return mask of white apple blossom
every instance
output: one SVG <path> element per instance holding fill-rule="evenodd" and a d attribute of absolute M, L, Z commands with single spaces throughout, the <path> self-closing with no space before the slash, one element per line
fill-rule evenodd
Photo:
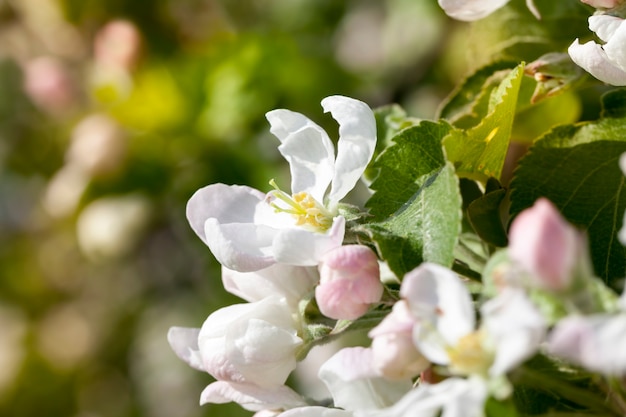
<path fill-rule="evenodd" d="M 338 204 L 356 184 L 372 157 L 376 143 L 376 127 L 373 112 L 364 102 L 341 96 L 330 96 L 322 100 L 322 106 L 339 124 L 338 148 L 336 158 L 332 142 L 324 130 L 302 114 L 282 109 L 268 112 L 266 116 L 271 126 L 270 130 L 281 142 L 278 149 L 289 163 L 292 178 L 290 195 L 282 191 L 272 182 L 275 189 L 266 194 L 246 186 L 215 184 L 200 189 L 191 198 L 187 206 L 187 217 L 194 231 L 208 246 L 219 262 L 227 268 L 242 272 L 249 272 L 265 268 L 277 262 L 286 264 L 306 266 L 316 265 L 323 254 L 343 243 L 345 220 L 339 213 Z"/>
<path fill-rule="evenodd" d="M 477 375 L 488 378 L 501 376 L 532 355 L 537 349 L 544 336 L 546 324 L 538 311 L 526 297 L 522 290 L 509 288 L 484 304 L 481 309 L 482 325 L 476 329 L 472 299 L 465 285 L 455 273 L 439 265 L 424 263 L 405 276 L 401 289 L 401 295 L 406 298 L 412 313 L 418 318 L 419 324 L 414 329 L 414 337 L 417 348 L 423 355 L 434 363 L 448 366 L 451 372 L 462 376 Z"/>
<path fill-rule="evenodd" d="M 626 40 L 626 24 L 623 18 L 606 14 L 597 14 L 589 17 L 589 27 L 604 44 L 601 44 L 591 41 L 581 45 L 577 39 L 568 47 L 568 52 L 573 61 L 596 78 L 606 83 L 617 86 L 626 86 L 626 51 L 624 47 Z"/>
<path fill-rule="evenodd" d="M 208 317 L 200 329 L 174 327 L 169 330 L 168 341 L 176 354 L 194 368 L 208 372 L 218 380 L 243 384 L 253 384 L 262 388 L 270 388 L 283 385 L 289 374 L 296 366 L 295 350 L 302 344 L 302 340 L 298 337 L 291 311 L 284 300 L 276 297 L 269 297 L 253 303 L 231 305 L 217 310 Z"/>
<path fill-rule="evenodd" d="M 510 0 L 438 0 L 439 5 L 445 12 L 449 16 L 455 19 L 463 21 L 473 21 L 481 19 L 487 16 L 507 4 Z M 532 12 L 535 17 L 540 18 L 539 13 L 532 0 L 526 0 L 527 7 Z"/>

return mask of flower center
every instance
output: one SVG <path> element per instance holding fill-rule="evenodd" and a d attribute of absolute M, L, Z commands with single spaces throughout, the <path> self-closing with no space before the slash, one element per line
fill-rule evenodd
<path fill-rule="evenodd" d="M 277 186 L 276 182 L 272 179 L 269 183 L 275 189 L 267 194 L 271 197 L 268 202 L 274 208 L 276 212 L 282 212 L 290 214 L 296 219 L 296 225 L 318 232 L 324 232 L 329 229 L 333 221 L 333 215 L 320 203 L 308 193 L 304 192 L 297 193 L 292 196 L 284 192 Z M 281 201 L 285 205 L 279 205 Z"/>
<path fill-rule="evenodd" d="M 479 331 L 475 331 L 460 338 L 456 346 L 447 348 L 448 355 L 450 359 L 450 367 L 453 372 L 461 375 L 480 374 L 486 374 L 493 361 L 493 355 L 485 350 L 483 343 L 483 334 Z"/>

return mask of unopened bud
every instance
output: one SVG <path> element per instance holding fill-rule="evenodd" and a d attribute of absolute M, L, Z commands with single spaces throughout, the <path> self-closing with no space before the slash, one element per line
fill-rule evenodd
<path fill-rule="evenodd" d="M 585 252 L 585 240 L 582 234 L 566 221 L 551 202 L 543 198 L 536 201 L 532 207 L 520 213 L 513 222 L 510 229 L 510 236 L 509 255 L 523 270 L 529 274 L 532 284 L 540 288 L 557 291 L 566 289 L 570 287 Z"/>
<path fill-rule="evenodd" d="M 525 68 L 525 74 L 531 76 L 537 81 L 537 85 L 531 99 L 532 104 L 545 98 L 553 96 L 570 88 L 582 77 L 583 73 L 582 69 L 572 61 L 567 53 L 549 53 L 528 64 Z"/>
<path fill-rule="evenodd" d="M 372 338 L 371 348 L 372 352 L 373 367 L 380 375 L 388 379 L 395 380 L 411 379 L 418 375 L 430 366 L 430 362 L 422 356 L 415 346 L 413 340 L 413 328 L 416 322 L 404 300 L 396 302 L 392 310 L 379 325 L 370 331 L 368 335 Z"/>
<path fill-rule="evenodd" d="M 377 256 L 372 250 L 365 246 L 359 245 L 348 245 L 339 247 L 325 254 L 319 266 L 320 274 L 320 282 L 315 292 L 316 299 L 321 312 L 329 318 L 338 319 L 354 320 L 366 313 L 369 308 L 370 304 L 378 302 L 382 298 L 383 288 L 381 281 Z"/>

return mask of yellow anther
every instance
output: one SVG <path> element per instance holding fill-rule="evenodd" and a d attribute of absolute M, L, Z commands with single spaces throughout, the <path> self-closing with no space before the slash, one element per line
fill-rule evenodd
<path fill-rule="evenodd" d="M 483 334 L 478 331 L 467 334 L 460 338 L 456 346 L 447 348 L 447 352 L 450 359 L 450 367 L 453 372 L 461 375 L 480 374 L 486 374 L 493 361 L 493 354 L 485 349 L 483 343 Z"/>
<path fill-rule="evenodd" d="M 269 194 L 276 199 L 285 203 L 285 206 L 280 206 L 272 201 L 270 201 L 270 205 L 274 208 L 276 212 L 282 212 L 290 214 L 294 217 L 297 225 L 319 232 L 324 232 L 332 225 L 333 217 L 331 213 L 308 193 L 304 192 L 299 192 L 292 196 L 282 191 L 277 185 L 273 179 L 269 183 L 275 188 Z"/>

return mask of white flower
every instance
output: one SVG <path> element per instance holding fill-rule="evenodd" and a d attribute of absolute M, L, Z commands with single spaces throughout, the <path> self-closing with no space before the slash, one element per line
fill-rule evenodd
<path fill-rule="evenodd" d="M 453 373 L 465 376 L 477 375 L 486 378 L 498 378 L 529 357 L 536 351 L 543 338 L 546 325 L 541 315 L 526 297 L 522 290 L 511 288 L 506 289 L 496 297 L 485 303 L 481 309 L 482 325 L 476 329 L 472 299 L 466 287 L 455 273 L 439 265 L 424 263 L 405 276 L 401 289 L 401 294 L 407 301 L 412 312 L 420 323 L 414 327 L 414 340 L 419 351 L 427 358 L 434 363 L 448 366 Z"/>
<path fill-rule="evenodd" d="M 259 270 L 278 262 L 292 265 L 315 266 L 324 253 L 342 244 L 346 220 L 338 213 L 338 204 L 356 184 L 373 155 L 376 142 L 375 118 L 370 108 L 364 102 L 341 96 L 331 96 L 322 100 L 322 106 L 339 124 L 339 138 L 336 159 L 333 145 L 327 133 L 319 126 L 301 114 L 282 109 L 268 112 L 266 116 L 271 125 L 271 131 L 280 141 L 279 150 L 289 163 L 292 177 L 291 196 L 281 190 L 273 183 L 275 190 L 265 194 L 248 187 L 213 184 L 197 191 L 187 204 L 187 217 L 193 229 L 208 246 L 221 264 L 230 269 L 243 272 Z"/>
<path fill-rule="evenodd" d="M 487 16 L 507 4 L 510 0 L 438 0 L 439 5 L 445 12 L 449 16 L 455 19 L 463 21 L 473 21 L 481 19 Z M 534 5 L 533 0 L 526 0 L 527 8 L 539 19 L 539 13 Z"/>
<path fill-rule="evenodd" d="M 626 51 L 624 47 L 626 43 L 626 26 L 624 19 L 614 16 L 601 14 L 589 16 L 589 28 L 605 43 L 601 45 L 592 41 L 581 45 L 577 38 L 567 50 L 573 61 L 596 78 L 606 83 L 617 86 L 626 86 Z"/>
<path fill-rule="evenodd" d="M 207 318 L 200 330 L 196 329 L 173 327 L 168 331 L 168 341 L 176 354 L 194 368 L 208 372 L 218 380 L 242 384 L 253 384 L 262 388 L 271 388 L 283 385 L 289 374 L 296 366 L 295 350 L 301 345 L 302 341 L 297 335 L 290 310 L 284 300 L 276 297 L 269 297 L 253 303 L 231 305 L 216 311 Z"/>

